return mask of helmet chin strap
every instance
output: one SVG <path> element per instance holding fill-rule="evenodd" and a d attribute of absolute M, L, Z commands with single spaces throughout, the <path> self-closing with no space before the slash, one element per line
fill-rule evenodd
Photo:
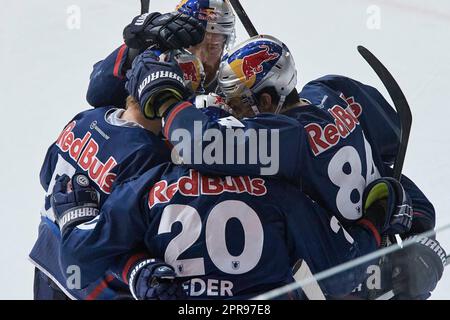
<path fill-rule="evenodd" d="M 277 108 L 275 112 L 275 114 L 280 114 L 281 111 L 286 100 L 286 96 L 285 95 L 281 95 L 280 98 L 280 100 L 278 104 Z"/>
<path fill-rule="evenodd" d="M 254 103 L 251 107 L 251 108 L 253 111 L 255 115 L 256 116 L 260 114 L 260 112 L 258 108 Z"/>

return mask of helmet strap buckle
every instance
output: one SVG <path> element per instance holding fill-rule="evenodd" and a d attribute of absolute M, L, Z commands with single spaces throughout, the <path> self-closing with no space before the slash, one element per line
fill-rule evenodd
<path fill-rule="evenodd" d="M 280 98 L 280 100 L 278 104 L 277 108 L 275 112 L 275 114 L 280 114 L 281 111 L 286 100 L 286 96 L 285 95 L 281 95 Z"/>

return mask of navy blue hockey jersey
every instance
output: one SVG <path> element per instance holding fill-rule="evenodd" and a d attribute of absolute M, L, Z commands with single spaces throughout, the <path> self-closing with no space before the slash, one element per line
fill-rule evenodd
<path fill-rule="evenodd" d="M 126 79 L 124 70 L 124 66 L 126 62 L 129 48 L 125 45 L 122 45 L 103 60 L 96 63 L 91 74 L 86 98 L 89 104 L 94 107 L 112 106 L 121 107 L 125 106 L 128 93 L 125 87 Z"/>
<path fill-rule="evenodd" d="M 301 258 L 306 262 L 313 274 L 368 253 L 377 248 L 377 243 L 371 230 L 356 226 L 347 231 L 343 229 L 336 218 L 313 202 L 294 186 L 274 180 L 248 177 L 204 177 L 195 170 L 168 164 L 157 167 L 137 178 L 117 186 L 101 209 L 100 215 L 96 219 L 94 228 L 75 228 L 64 236 L 62 244 L 62 261 L 64 266 L 79 265 L 83 274 L 82 285 L 98 277 L 122 256 L 138 247 L 144 246 L 152 257 L 163 260 L 172 265 L 183 280 L 186 292 L 191 299 L 246 299 L 293 281 L 292 276 L 292 265 Z M 320 284 L 326 294 L 343 295 L 354 289 L 366 275 L 364 265 L 326 280 Z"/>
<path fill-rule="evenodd" d="M 181 104 L 170 111 L 165 120 L 164 134 L 173 143 L 187 165 L 195 169 L 209 174 L 254 175 L 270 175 L 287 180 L 302 186 L 303 190 L 321 205 L 339 216 L 343 222 L 353 221 L 360 218 L 362 213 L 361 205 L 364 188 L 375 179 L 389 174 L 389 166 L 395 156 L 398 143 L 395 126 L 395 113 L 376 90 L 365 85 L 354 82 L 348 85 L 349 79 L 341 77 L 342 86 L 350 87 L 346 96 L 341 91 L 332 89 L 324 90 L 319 84 L 307 89 L 305 95 L 316 103 L 292 108 L 280 115 L 270 114 L 261 114 L 253 118 L 247 118 L 240 121 L 231 117 L 214 121 L 210 120 L 188 103 Z M 375 117 L 374 105 L 381 99 L 384 108 L 390 108 L 389 116 L 392 127 L 390 131 L 378 132 L 379 128 L 383 129 L 388 126 L 380 116 Z M 430 217 L 435 215 L 430 203 Z M 366 133 L 365 127 L 372 127 Z M 218 135 L 219 139 L 210 138 Z"/>
<path fill-rule="evenodd" d="M 106 105 L 124 108 L 128 94 L 127 90 L 125 89 L 127 68 L 131 67 L 127 65 L 128 53 L 129 48 L 125 45 L 123 45 L 112 52 L 109 56 L 95 64 L 92 71 L 86 98 L 89 104 L 94 107 L 101 107 Z M 217 92 L 217 79 L 215 79 L 204 88 L 206 94 Z"/>
<path fill-rule="evenodd" d="M 106 279 L 99 279 L 83 292 L 71 290 L 66 285 L 66 269 L 61 269 L 59 263 L 59 254 L 60 234 L 59 229 L 54 222 L 54 214 L 50 205 L 50 196 L 56 179 L 63 174 L 71 176 L 77 173 L 82 173 L 89 177 L 99 196 L 100 206 L 104 203 L 110 194 L 115 184 L 142 173 L 170 159 L 170 151 L 161 138 L 156 136 L 149 131 L 138 127 L 124 127 L 113 125 L 106 121 L 107 116 L 116 109 L 110 108 L 100 108 L 80 113 L 71 120 L 48 150 L 40 174 L 41 185 L 47 193 L 44 207 L 41 213 L 41 220 L 38 239 L 29 257 L 35 265 L 57 283 L 68 296 L 79 299 L 92 298 L 92 291 Z M 115 292 L 109 292 L 105 297 L 114 296 Z M 112 282 L 113 277 L 106 275 L 107 279 Z M 101 296 L 99 292 L 95 292 L 95 297 Z"/>
<path fill-rule="evenodd" d="M 385 167 L 384 173 L 388 176 L 392 176 L 393 172 L 391 166 L 393 165 L 398 152 L 400 135 L 400 129 L 398 115 L 378 90 L 372 87 L 346 77 L 337 75 L 328 75 L 314 80 L 305 85 L 299 95 L 301 99 L 306 99 L 308 102 L 321 108 L 329 109 L 334 106 L 332 101 L 329 101 L 329 97 L 337 94 L 347 101 L 348 105 L 353 105 L 353 110 L 358 110 L 360 106 L 364 106 L 364 110 L 359 117 L 362 128 L 367 139 L 382 159 Z M 409 234 L 419 234 L 434 229 L 435 225 L 435 211 L 432 204 L 418 187 L 407 176 L 402 176 L 401 182 L 405 189 L 411 197 L 414 211 L 414 219 L 412 228 Z"/>

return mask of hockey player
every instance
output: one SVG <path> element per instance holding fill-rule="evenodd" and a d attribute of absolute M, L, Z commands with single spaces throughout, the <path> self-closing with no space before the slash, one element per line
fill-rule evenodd
<path fill-rule="evenodd" d="M 158 46 L 161 50 L 187 48 L 201 60 L 206 72 L 206 93 L 208 94 L 216 91 L 217 83 L 217 72 L 224 50 L 233 44 L 235 37 L 235 17 L 231 8 L 227 1 L 221 0 L 183 0 L 177 7 L 175 13 L 160 14 L 156 13 L 147 14 L 134 18 L 131 24 L 126 27 L 123 33 L 125 44 L 115 51 L 104 60 L 94 65 L 87 94 L 87 101 L 94 107 L 109 105 L 120 107 L 124 105 L 127 94 L 125 87 L 125 73 L 130 69 L 133 59 L 147 48 L 154 45 Z"/>
<path fill-rule="evenodd" d="M 208 177 L 186 167 L 164 164 L 147 172 L 140 177 L 117 186 L 99 212 L 97 208 L 94 190 L 86 183 L 88 179 L 82 175 L 60 177 L 54 189 L 51 202 L 62 234 L 61 259 L 63 267 L 78 265 L 82 274 L 81 287 L 87 285 L 137 248 L 146 248 L 148 255 L 126 266 L 121 273 L 123 282 L 128 284 L 134 298 L 141 300 L 202 299 L 246 299 L 293 282 L 292 267 L 300 258 L 314 274 L 376 250 L 379 244 L 372 229 L 362 225 L 344 229 L 337 220 L 303 194 L 299 189 L 279 180 L 265 178 L 239 177 Z M 393 188 L 389 187 L 387 207 L 378 206 L 384 201 L 372 190 L 367 193 L 365 218 L 380 230 L 393 228 L 392 216 L 398 213 L 398 205 L 407 201 L 399 183 Z M 324 280 L 319 284 L 325 296 L 339 297 L 347 294 L 366 277 L 366 264 Z M 288 299 L 297 298 L 295 293 L 280 298 Z M 83 227 L 94 222 L 94 228 Z"/>
<path fill-rule="evenodd" d="M 393 110 L 375 89 L 353 82 L 354 86 L 347 97 L 341 92 L 328 90 L 318 106 L 299 101 L 298 94 L 295 88 L 297 74 L 292 56 L 286 46 L 278 40 L 267 36 L 262 36 L 251 39 L 239 46 L 224 57 L 220 70 L 219 80 L 221 89 L 236 114 L 245 117 L 242 121 L 232 118 L 211 121 L 188 103 L 177 103 L 176 99 L 167 102 L 158 112 L 165 117 L 164 133 L 183 156 L 184 162 L 192 168 L 211 174 L 242 174 L 261 175 L 266 164 L 261 161 L 261 154 L 244 154 L 239 163 L 237 152 L 252 150 L 252 135 L 258 137 L 258 132 L 264 132 L 268 144 L 272 149 L 266 154 L 279 155 L 276 171 L 265 170 L 271 174 L 301 185 L 304 191 L 323 206 L 337 215 L 346 226 L 352 223 L 367 223 L 361 219 L 363 211 L 362 202 L 364 189 L 378 178 L 388 176 L 391 170 L 388 165 L 393 156 L 396 144 L 389 141 L 386 146 L 384 139 L 393 135 L 389 132 L 377 133 L 375 129 L 364 131 L 370 121 L 378 121 L 380 117 L 370 117 L 364 113 L 372 107 L 390 108 L 393 116 Z M 405 177 L 402 182 L 410 195 L 416 197 L 413 201 L 416 216 L 420 217 L 413 228 L 414 233 L 434 228 L 434 210 L 431 204 L 412 182 Z M 412 209 L 406 206 L 405 211 L 397 216 L 401 227 L 394 232 L 407 236 L 412 223 Z M 215 150 L 216 158 L 206 164 L 203 158 L 206 150 Z M 181 132 L 177 129 L 189 131 L 189 143 L 183 138 L 183 144 L 179 143 Z M 208 143 L 212 135 L 217 136 L 218 131 L 223 143 Z M 235 133 L 239 131 L 244 132 L 243 138 L 235 143 L 236 134 L 226 134 L 231 131 Z M 226 155 L 229 150 L 233 151 L 231 158 Z M 361 101 L 354 100 L 357 93 Z M 393 118 L 391 122 L 395 125 L 397 119 Z M 217 161 L 219 153 L 224 156 Z M 372 148 L 382 146 L 379 150 Z"/>
<path fill-rule="evenodd" d="M 97 192 L 100 206 L 105 202 L 115 185 L 140 174 L 162 163 L 170 161 L 170 149 L 161 137 L 161 119 L 150 120 L 143 115 L 136 89 L 136 79 L 134 74 L 130 74 L 128 78 L 129 88 L 133 87 L 133 94 L 127 98 L 126 110 L 109 107 L 98 108 L 80 113 L 72 119 L 49 149 L 40 173 L 41 184 L 47 193 L 44 207 L 41 213 L 41 221 L 38 238 L 29 258 L 36 267 L 35 284 L 34 289 L 35 299 L 64 299 L 68 297 L 76 299 L 115 298 L 121 294 L 128 294 L 128 288 L 121 283 L 114 280 L 114 270 L 110 270 L 102 277 L 92 282 L 90 286 L 82 290 L 75 290 L 76 286 L 67 282 L 67 278 L 72 274 L 70 270 L 59 268 L 59 253 L 60 233 L 55 223 L 55 217 L 49 201 L 55 180 L 62 175 L 72 176 L 78 173 L 84 173 Z M 160 64 L 171 65 L 163 61 L 170 56 L 172 63 L 176 64 L 174 77 L 186 86 L 187 94 L 191 94 L 202 84 L 195 79 L 185 77 L 179 65 L 188 63 L 194 66 L 192 74 L 198 74 L 198 81 L 203 70 L 201 64 L 195 56 L 184 51 L 172 51 L 167 54 L 158 56 L 150 50 L 139 57 L 137 64 L 149 55 L 154 59 L 160 60 Z M 130 260 L 136 255 L 130 252 Z M 98 290 L 103 286 L 103 290 Z"/>
<path fill-rule="evenodd" d="M 358 105 L 372 106 L 364 109 L 364 115 L 360 117 L 360 122 L 366 136 L 370 136 L 375 150 L 379 150 L 383 163 L 387 166 L 387 172 L 392 173 L 391 167 L 396 157 L 400 132 L 398 116 L 377 89 L 348 78 L 336 75 L 328 75 L 312 81 L 305 85 L 300 94 L 301 99 L 307 103 L 320 106 L 328 110 L 333 107 L 333 102 L 328 101 L 328 97 L 338 94 L 355 108 L 359 109 Z M 441 264 L 432 262 L 435 257 L 433 251 L 439 252 L 440 246 L 433 240 L 426 240 L 419 238 L 416 244 L 406 249 L 383 258 L 383 264 L 381 282 L 381 288 L 374 290 L 369 290 L 363 286 L 354 293 L 360 297 L 369 298 L 376 297 L 394 288 L 395 299 L 427 299 L 436 286 L 438 279 L 442 277 L 443 268 Z M 434 208 L 417 186 L 406 176 L 402 176 L 401 182 L 411 197 L 413 205 L 413 212 L 414 218 L 411 230 L 403 238 L 420 234 L 435 229 L 435 215 Z M 392 277 L 392 271 L 395 267 L 396 271 L 394 279 Z M 430 274 L 435 274 L 434 280 Z"/>
<path fill-rule="evenodd" d="M 368 188 L 364 198 L 366 223 L 352 226 L 347 233 L 337 220 L 289 184 L 275 180 L 247 177 L 208 177 L 186 167 L 177 167 L 171 164 L 164 164 L 135 179 L 123 183 L 117 187 L 98 213 L 95 194 L 89 186 L 87 178 L 81 175 L 60 177 L 54 188 L 51 201 L 62 236 L 61 258 L 64 267 L 78 265 L 83 275 L 81 287 L 89 284 L 137 248 L 145 247 L 150 255 L 129 265 L 121 272 L 124 283 L 128 282 L 135 297 L 141 299 L 166 299 L 184 297 L 178 282 L 184 281 L 189 298 L 248 298 L 292 281 L 291 267 L 299 259 L 303 259 L 314 273 L 321 271 L 374 250 L 380 245 L 376 235 L 383 230 L 398 229 L 401 221 L 394 218 L 409 201 L 399 183 L 385 179 Z M 160 117 L 158 110 L 174 95 L 186 96 L 184 83 L 170 74 L 168 63 L 150 59 L 137 59 L 128 87 L 133 96 L 140 96 L 140 104 L 156 111 L 154 115 L 143 107 L 147 117 Z M 365 268 L 362 266 L 324 281 L 321 285 L 327 295 L 345 295 L 365 277 Z M 162 78 L 157 82 L 148 81 L 157 77 Z M 378 205 L 385 202 L 385 208 Z"/>

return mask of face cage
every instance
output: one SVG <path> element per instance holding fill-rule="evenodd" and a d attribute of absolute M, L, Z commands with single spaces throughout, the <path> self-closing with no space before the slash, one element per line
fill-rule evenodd
<path fill-rule="evenodd" d="M 207 32 L 215 34 L 220 34 L 225 36 L 226 38 L 224 49 L 224 51 L 227 51 L 233 47 L 235 43 L 236 37 L 235 24 L 234 22 L 222 23 L 213 22 L 209 22 L 207 23 L 206 32 Z"/>
<path fill-rule="evenodd" d="M 225 97 L 227 104 L 231 101 L 235 99 L 240 100 L 240 107 L 243 109 L 247 109 L 252 110 L 255 116 L 260 114 L 259 108 L 257 106 L 257 100 L 255 96 L 248 87 L 242 84 L 243 85 L 235 86 L 233 93 L 229 90 L 222 92 Z"/>

